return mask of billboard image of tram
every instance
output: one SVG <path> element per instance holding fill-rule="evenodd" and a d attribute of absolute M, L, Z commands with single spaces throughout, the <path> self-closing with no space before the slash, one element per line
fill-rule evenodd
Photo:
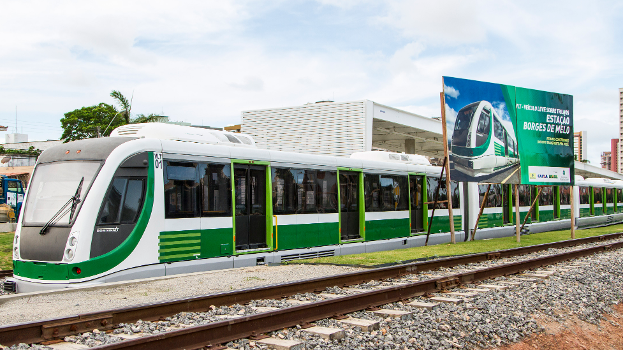
<path fill-rule="evenodd" d="M 506 127 L 502 124 L 501 119 L 490 102 L 484 100 L 471 103 L 461 108 L 457 114 L 451 139 L 451 158 L 455 170 L 465 174 L 466 178 L 477 179 L 519 164 L 519 156 L 517 142 L 514 133 L 509 133 Z"/>

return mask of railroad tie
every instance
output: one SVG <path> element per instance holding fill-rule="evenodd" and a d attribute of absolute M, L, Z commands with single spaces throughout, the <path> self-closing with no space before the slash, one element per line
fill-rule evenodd
<path fill-rule="evenodd" d="M 456 298 L 441 297 L 435 296 L 437 297 L 431 297 L 430 300 L 447 303 L 459 304 L 464 302 L 465 301 L 464 299 Z"/>
<path fill-rule="evenodd" d="M 47 345 L 49 347 L 55 350 L 78 350 L 89 349 L 89 347 L 85 345 L 75 343 L 71 342 L 61 342 L 59 343 Z"/>
<path fill-rule="evenodd" d="M 353 318 L 346 318 L 348 319 L 338 320 L 339 324 L 340 323 L 346 324 L 352 326 L 359 327 L 363 330 L 361 331 L 369 332 L 380 329 L 380 323 L 377 321 L 363 319 Z"/>
<path fill-rule="evenodd" d="M 432 309 L 439 305 L 439 303 L 433 302 L 427 302 L 413 301 L 407 304 L 407 305 L 420 308 L 428 309 Z"/>
<path fill-rule="evenodd" d="M 326 340 L 334 340 L 341 339 L 345 337 L 345 333 L 343 329 L 326 327 L 315 326 L 302 330 L 305 332 L 320 336 L 321 337 Z"/>
<path fill-rule="evenodd" d="M 372 289 L 368 289 L 352 288 L 349 287 L 342 289 L 347 292 L 356 294 L 357 293 L 361 293 L 368 292 L 372 291 Z"/>
<path fill-rule="evenodd" d="M 445 293 L 445 295 L 448 295 L 460 297 L 472 297 L 477 295 L 479 293 L 473 292 L 447 292 L 449 293 Z"/>
<path fill-rule="evenodd" d="M 410 318 L 412 314 L 411 312 L 404 311 L 400 310 L 384 309 L 381 309 L 372 311 L 375 314 L 379 316 L 395 318 L 399 318 L 404 320 Z"/>
<path fill-rule="evenodd" d="M 530 277 L 516 276 L 518 277 L 513 277 L 512 280 L 524 282 L 540 282 L 543 280 L 540 278 L 534 277 Z"/>
<path fill-rule="evenodd" d="M 542 279 L 548 279 L 549 277 L 549 275 L 548 274 L 536 273 L 524 273 L 520 276 L 531 277 Z"/>
<path fill-rule="evenodd" d="M 523 282 L 515 281 L 501 281 L 497 282 L 499 283 L 510 286 L 518 286 L 522 284 L 523 284 Z"/>
<path fill-rule="evenodd" d="M 326 299 L 332 299 L 341 297 L 342 295 L 335 294 L 329 293 L 319 293 L 318 296 L 323 298 Z"/>
<path fill-rule="evenodd" d="M 259 313 L 267 312 L 272 311 L 278 310 L 280 308 L 272 307 L 250 307 Z"/>
<path fill-rule="evenodd" d="M 506 285 L 500 285 L 486 284 L 482 284 L 478 286 L 480 287 L 492 290 L 504 290 L 508 288 L 508 286 Z"/>
<path fill-rule="evenodd" d="M 263 344 L 267 346 L 272 349 L 279 350 L 301 350 L 305 349 L 304 343 L 300 341 L 294 340 L 276 338 L 270 337 L 272 338 L 266 338 L 255 341 L 258 343 Z"/>
<path fill-rule="evenodd" d="M 490 291 L 490 289 L 478 288 L 464 288 L 464 290 L 472 292 L 475 292 L 482 293 Z"/>

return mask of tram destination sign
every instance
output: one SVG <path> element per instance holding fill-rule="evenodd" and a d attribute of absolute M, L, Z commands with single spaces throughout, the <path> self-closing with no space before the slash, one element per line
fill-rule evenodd
<path fill-rule="evenodd" d="M 451 77 L 443 77 L 445 111 L 450 163 L 451 180 L 487 183 L 545 185 L 574 185 L 573 96 L 564 94 Z"/>

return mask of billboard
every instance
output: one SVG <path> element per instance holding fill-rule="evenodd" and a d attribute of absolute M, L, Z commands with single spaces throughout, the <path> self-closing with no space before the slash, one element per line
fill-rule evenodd
<path fill-rule="evenodd" d="M 446 121 L 451 178 L 456 181 L 513 184 L 548 185 L 574 185 L 573 97 L 569 95 L 529 89 L 506 85 L 443 76 Z"/>

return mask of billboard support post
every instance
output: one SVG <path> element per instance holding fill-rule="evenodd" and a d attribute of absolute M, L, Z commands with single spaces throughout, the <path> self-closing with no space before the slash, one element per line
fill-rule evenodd
<path fill-rule="evenodd" d="M 491 185 L 492 184 L 488 184 L 487 191 L 486 191 L 481 204 L 480 209 L 477 220 L 476 221 L 475 226 L 471 234 L 471 239 L 469 240 L 473 241 L 475 240 L 475 236 L 478 226 L 479 221 L 483 212 L 488 196 Z"/>
<path fill-rule="evenodd" d="M 426 247 L 428 244 L 429 238 L 434 217 L 435 210 L 439 202 L 438 199 L 441 185 L 444 173 L 446 163 L 447 159 L 445 157 L 443 163 L 443 164 L 437 186 L 437 189 L 435 193 L 433 205 L 433 209 L 431 215 L 428 226 L 427 234 L 425 244 Z"/>
<path fill-rule="evenodd" d="M 515 198 L 515 202 L 516 232 L 516 239 L 517 243 L 520 243 L 520 220 L 519 201 L 519 197 L 518 184 L 514 185 Z"/>
<path fill-rule="evenodd" d="M 542 186 L 539 186 L 539 190 L 528 212 L 527 213 L 520 230 L 523 230 L 527 222 L 527 221 L 531 214 L 539 198 L 543 188 Z"/>
<path fill-rule="evenodd" d="M 570 229 L 571 235 L 571 239 L 575 239 L 575 210 L 574 191 L 573 186 L 570 186 L 570 198 L 571 214 L 571 218 L 570 222 L 571 226 Z"/>
<path fill-rule="evenodd" d="M 448 145 L 447 130 L 445 110 L 445 102 L 444 93 L 443 90 L 440 94 L 441 109 L 442 127 L 442 131 L 444 150 L 444 161 L 446 169 L 446 188 L 448 204 L 450 230 L 451 232 L 451 243 L 454 244 L 456 243 L 453 213 L 452 192 L 450 174 Z"/>

